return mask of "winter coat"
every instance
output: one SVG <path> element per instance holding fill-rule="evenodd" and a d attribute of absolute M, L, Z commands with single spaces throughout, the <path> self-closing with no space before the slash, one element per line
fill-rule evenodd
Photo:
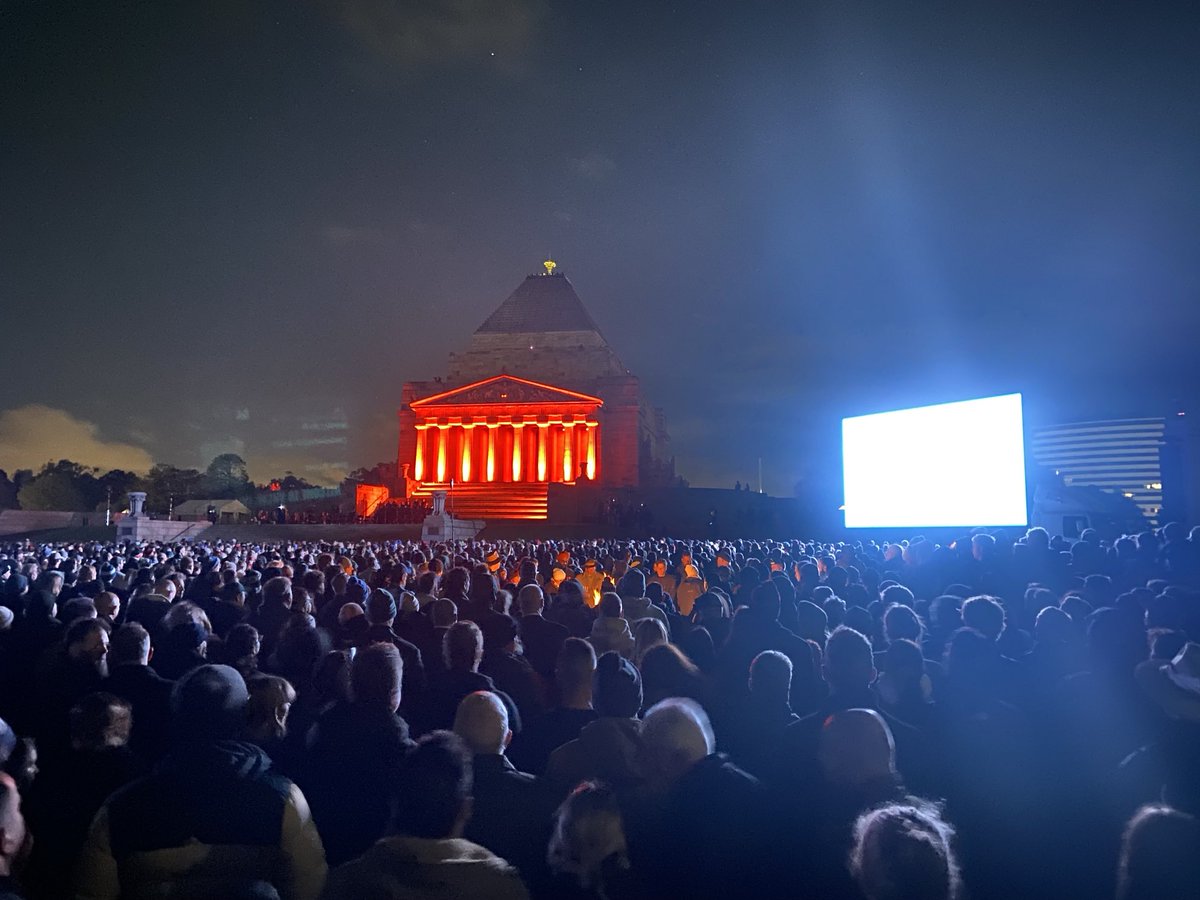
<path fill-rule="evenodd" d="M 154 774 L 133 782 L 111 796 L 94 819 L 78 865 L 76 895 L 79 900 L 155 897 L 242 896 L 270 884 L 284 900 L 309 900 L 319 895 L 326 875 L 325 854 L 304 795 L 293 783 L 271 771 L 271 762 L 258 747 L 236 740 L 191 744 L 172 751 Z"/>
<path fill-rule="evenodd" d="M 381 840 L 358 859 L 334 870 L 323 895 L 324 900 L 439 900 L 457 900 L 461 898 L 488 898 L 492 900 L 527 900 L 528 893 L 516 870 L 505 861 L 484 848 L 464 839 L 428 839 L 403 836 L 395 836 Z"/>
<path fill-rule="evenodd" d="M 641 757 L 641 721 L 637 719 L 603 717 L 583 727 L 578 738 L 563 745 L 552 753 L 546 772 L 547 780 L 569 790 L 582 781 L 594 778 L 602 779 L 615 789 L 635 788 L 644 778 Z"/>

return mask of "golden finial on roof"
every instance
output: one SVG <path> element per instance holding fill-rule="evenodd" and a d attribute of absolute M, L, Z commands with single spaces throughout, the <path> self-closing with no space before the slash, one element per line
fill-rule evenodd
<path fill-rule="evenodd" d="M 546 271 L 545 274 L 548 275 L 553 275 L 554 270 L 557 266 L 556 262 L 550 259 L 548 259 L 543 262 L 543 265 Z"/>

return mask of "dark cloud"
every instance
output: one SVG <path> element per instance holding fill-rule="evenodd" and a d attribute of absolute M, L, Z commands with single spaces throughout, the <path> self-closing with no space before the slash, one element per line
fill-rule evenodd
<path fill-rule="evenodd" d="M 327 0 L 326 7 L 357 40 L 387 61 L 403 67 L 426 66 L 445 68 L 467 61 L 510 67 L 518 65 L 527 51 L 546 12 L 546 4 L 537 0 Z"/>

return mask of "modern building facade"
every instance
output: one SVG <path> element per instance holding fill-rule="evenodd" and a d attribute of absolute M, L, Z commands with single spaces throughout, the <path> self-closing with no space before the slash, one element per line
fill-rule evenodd
<path fill-rule="evenodd" d="M 1168 419 L 1164 417 L 1085 422 L 1052 426 L 1038 430 L 1032 438 L 1031 451 L 1033 460 L 1060 475 L 1065 486 L 1091 486 L 1122 495 L 1135 503 L 1150 522 L 1157 523 L 1164 512 L 1164 453 L 1168 448 Z"/>

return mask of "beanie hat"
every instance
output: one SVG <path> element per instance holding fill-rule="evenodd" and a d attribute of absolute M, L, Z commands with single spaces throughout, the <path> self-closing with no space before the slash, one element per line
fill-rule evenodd
<path fill-rule="evenodd" d="M 593 705 L 597 713 L 603 717 L 634 718 L 642 707 L 643 696 L 641 677 L 636 667 L 613 650 L 603 654 L 598 661 L 593 680 Z"/>
<path fill-rule="evenodd" d="M 369 586 L 361 579 L 356 576 L 348 579 L 345 594 L 347 602 L 355 602 L 365 605 L 367 599 L 371 592 Z"/>
<path fill-rule="evenodd" d="M 618 585 L 617 591 L 623 598 L 630 597 L 644 597 L 646 584 L 644 573 L 636 569 L 631 569 L 622 576 Z"/>
<path fill-rule="evenodd" d="M 411 613 L 419 612 L 420 608 L 419 602 L 415 594 L 411 591 L 405 591 L 401 593 L 399 603 L 400 611 Z"/>
<path fill-rule="evenodd" d="M 370 595 L 366 605 L 366 613 L 372 624 L 385 622 L 396 617 L 397 613 L 397 605 L 393 596 L 390 592 L 384 589 L 375 589 Z"/>
<path fill-rule="evenodd" d="M 176 683 L 171 700 L 173 723 L 177 738 L 182 741 L 211 741 L 231 739 L 237 736 L 243 726 L 248 694 L 243 678 L 235 669 L 224 665 L 203 665 L 192 670 Z"/>
<path fill-rule="evenodd" d="M 485 556 L 485 562 L 490 571 L 495 571 L 500 566 L 500 557 L 497 551 L 493 549 Z"/>

